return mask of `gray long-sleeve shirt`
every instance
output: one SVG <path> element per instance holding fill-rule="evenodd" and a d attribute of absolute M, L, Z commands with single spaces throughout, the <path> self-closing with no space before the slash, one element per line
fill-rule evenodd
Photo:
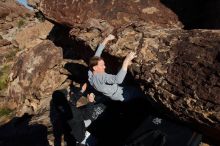
<path fill-rule="evenodd" d="M 92 86 L 98 91 L 104 94 L 104 95 L 109 97 L 113 100 L 118 100 L 122 101 L 124 100 L 123 93 L 123 87 L 119 86 L 123 81 L 127 72 L 128 71 L 124 70 L 121 68 L 119 72 L 115 75 L 104 73 L 99 73 L 93 74 L 92 71 L 89 70 L 88 73 L 88 79 L 91 85 Z M 105 47 L 103 44 L 100 44 L 95 54 L 95 56 L 99 56 L 100 57 L 102 52 Z"/>

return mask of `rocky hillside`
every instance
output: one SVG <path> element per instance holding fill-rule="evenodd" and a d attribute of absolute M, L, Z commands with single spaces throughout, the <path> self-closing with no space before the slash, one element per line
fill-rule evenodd
<path fill-rule="evenodd" d="M 92 0 L 78 1 L 66 0 L 62 1 L 44 0 L 28 0 L 29 4 L 35 9 L 35 13 L 25 8 L 13 0 L 0 0 L 0 7 L 0 110 L 4 109 L 15 110 L 15 116 L 21 116 L 25 113 L 33 115 L 31 124 L 42 124 L 47 127 L 49 132 L 51 132 L 51 125 L 49 116 L 50 110 L 51 94 L 58 89 L 68 90 L 71 81 L 76 87 L 87 79 L 87 64 L 89 59 L 94 53 L 97 46 L 107 35 L 111 33 L 115 35 L 116 39 L 108 45 L 104 52 L 104 56 L 108 68 L 108 72 L 115 73 L 120 66 L 123 59 L 130 51 L 136 52 L 138 56 L 132 65 L 129 69 L 129 76 L 126 80 L 126 83 L 134 83 L 140 87 L 147 96 L 150 96 L 150 101 L 161 111 L 162 111 L 171 118 L 181 120 L 196 126 L 198 130 L 213 140 L 217 140 L 220 133 L 220 31 L 215 29 L 220 27 L 219 9 L 219 1 L 195 1 L 195 2 L 179 0 L 178 3 L 171 0 L 129 0 L 125 1 L 119 0 Z M 43 14 L 48 21 L 39 21 L 36 17 L 44 18 L 35 14 Z M 52 146 L 52 136 L 50 133 L 49 138 L 50 143 Z M 201 3 L 201 7 L 197 7 L 197 2 Z M 5 120 L 0 116 L 0 122 Z"/>
<path fill-rule="evenodd" d="M 22 96 L 19 98 L 15 98 L 12 96 L 10 96 L 10 87 L 9 85 L 10 79 L 9 77 L 15 62 L 23 53 L 28 51 L 31 48 L 42 42 L 47 36 L 50 30 L 52 29 L 53 25 L 46 21 L 41 23 L 36 17 L 34 12 L 29 10 L 15 1 L 11 0 L 4 1 L 0 1 L 0 59 L 0 110 L 1 115 L 10 111 L 16 108 L 22 103 L 21 101 Z M 17 71 L 21 70 L 19 67 Z M 0 118 L 3 120 L 4 116 Z M 15 89 L 19 87 L 14 87 Z"/>
<path fill-rule="evenodd" d="M 0 53 L 0 89 L 1 101 L 8 100 L 6 97 L 8 96 L 7 92 L 8 76 L 10 72 L 10 69 L 14 61 L 14 59 L 17 53 L 18 52 L 24 48 L 19 47 L 19 45 L 15 37 L 17 33 L 25 27 L 26 27 L 29 22 L 34 21 L 34 14 L 25 8 L 14 1 L 10 0 L 6 0 L 8 1 L 0 1 Z M 4 107 L 4 103 L 8 103 L 6 102 L 1 103 L 1 108 Z M 15 104 L 11 103 L 12 107 L 9 108 L 14 108 Z"/>

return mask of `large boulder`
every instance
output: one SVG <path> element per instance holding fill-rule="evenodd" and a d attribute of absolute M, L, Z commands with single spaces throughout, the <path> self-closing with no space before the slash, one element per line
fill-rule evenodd
<path fill-rule="evenodd" d="M 62 59 L 62 52 L 61 48 L 56 47 L 51 41 L 44 41 L 33 48 L 23 51 L 17 58 L 13 67 L 11 71 L 10 78 L 9 89 L 8 87 L 10 97 L 18 101 L 24 102 L 24 99 L 31 99 L 25 101 L 25 102 L 31 102 L 26 104 L 31 106 L 35 109 L 37 109 L 37 106 L 40 105 L 44 98 L 50 97 L 54 90 L 59 87 L 67 79 L 67 75 L 63 75 L 59 72 Z M 49 107 L 49 102 L 47 102 L 47 107 Z M 51 99 L 46 99 L 49 100 Z"/>
<path fill-rule="evenodd" d="M 117 40 L 106 49 L 109 54 L 118 57 L 118 59 L 122 58 L 131 51 L 137 52 L 138 57 L 134 61 L 132 70 L 135 78 L 143 83 L 144 80 L 143 89 L 149 94 L 151 94 L 153 99 L 158 102 L 161 103 L 182 118 L 189 120 L 196 120 L 199 122 L 219 126 L 220 118 L 219 119 L 220 110 L 220 86 L 219 88 L 220 74 L 220 31 L 201 31 L 203 30 L 186 31 L 178 29 L 173 29 L 153 28 L 149 27 L 147 23 L 138 24 L 134 24 L 125 28 L 116 34 Z M 96 31 L 85 32 L 85 30 L 82 30 L 76 34 L 75 34 L 80 40 L 86 42 L 88 46 L 94 50 L 98 44 L 97 40 L 101 40 L 101 34 Z"/>
<path fill-rule="evenodd" d="M 48 19 L 52 20 L 61 24 L 72 26 L 85 24 L 86 21 L 90 18 L 106 20 L 112 25 L 116 27 L 120 26 L 127 23 L 140 20 L 144 20 L 152 24 L 158 25 L 162 25 L 168 27 L 182 26 L 178 19 L 178 18 L 172 11 L 167 8 L 158 0 L 147 0 L 149 1 L 141 0 L 129 0 L 125 1 L 119 0 L 92 0 L 78 1 L 66 0 L 65 2 L 61 1 L 55 2 L 51 0 L 28 0 L 29 4 L 33 6 L 42 12 Z"/>
<path fill-rule="evenodd" d="M 31 48 L 42 42 L 42 41 L 46 39 L 49 33 L 52 29 L 53 28 L 53 24 L 47 21 L 43 21 L 45 22 L 38 23 L 32 26 L 30 26 L 25 29 L 24 29 L 17 33 L 15 39 L 19 45 L 19 48 L 25 49 L 26 48 Z"/>

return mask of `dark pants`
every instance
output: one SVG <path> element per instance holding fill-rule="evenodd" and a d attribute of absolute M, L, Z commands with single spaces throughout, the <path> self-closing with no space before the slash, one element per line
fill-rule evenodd
<path fill-rule="evenodd" d="M 141 90 L 142 89 L 136 88 L 138 87 L 129 86 L 125 86 L 123 89 L 123 94 L 124 100 L 125 102 L 138 98 L 143 98 L 145 96 Z"/>

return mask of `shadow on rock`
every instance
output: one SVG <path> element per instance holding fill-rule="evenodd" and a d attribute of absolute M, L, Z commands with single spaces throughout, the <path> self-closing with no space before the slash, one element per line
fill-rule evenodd
<path fill-rule="evenodd" d="M 136 99 L 127 103 L 116 102 L 109 104 L 103 113 L 99 116 L 97 120 L 92 123 L 88 129 L 96 138 L 98 142 L 97 146 L 133 146 L 140 146 L 144 145 L 153 146 L 174 146 L 178 143 L 179 146 L 199 146 L 201 141 L 202 135 L 198 133 L 192 129 L 187 125 L 174 120 L 169 119 L 153 110 L 147 100 L 143 99 Z"/>
<path fill-rule="evenodd" d="M 70 79 L 78 83 L 84 83 L 88 80 L 87 79 L 88 70 L 86 66 L 76 63 L 69 63 L 65 64 L 64 68 L 70 72 L 71 74 L 69 77 Z"/>
<path fill-rule="evenodd" d="M 49 146 L 49 144 L 47 138 L 47 127 L 41 124 L 32 124 L 30 125 L 29 123 L 32 117 L 31 115 L 25 114 L 21 117 L 16 117 L 11 120 L 11 121 L 0 127 L 0 145 L 3 146 L 16 146 L 14 145 L 21 146 Z"/>
<path fill-rule="evenodd" d="M 54 26 L 49 35 L 48 38 L 50 40 L 57 46 L 61 47 L 63 50 L 63 58 L 66 59 L 82 59 L 87 62 L 90 60 L 88 59 L 94 55 L 94 51 L 87 45 L 86 45 L 84 41 L 78 40 L 75 39 L 70 37 L 69 34 L 70 28 L 58 24 Z"/>
<path fill-rule="evenodd" d="M 96 137 L 98 141 L 98 145 L 115 146 L 122 146 L 125 141 L 131 134 L 142 122 L 149 113 L 151 107 L 150 107 L 149 103 L 145 100 L 132 100 L 132 101 L 124 103 L 124 102 L 113 101 L 108 104 L 106 109 L 105 110 L 88 128 L 89 131 Z"/>
<path fill-rule="evenodd" d="M 64 136 L 64 139 L 67 144 L 67 146 L 75 146 L 76 144 L 76 140 L 71 132 L 72 130 L 69 124 L 68 125 L 68 120 L 72 119 L 73 117 L 71 109 L 66 98 L 66 94 L 59 90 L 55 90 L 52 95 L 52 99 L 50 105 L 50 119 L 53 127 L 54 141 L 54 146 L 61 146 L 62 140 L 62 136 Z"/>
<path fill-rule="evenodd" d="M 220 12 L 220 1 L 218 0 L 207 1 L 207 0 L 161 0 L 162 3 L 172 10 L 178 15 L 179 19 L 184 25 L 186 29 L 219 29 L 220 27 L 220 16 L 219 18 Z"/>

